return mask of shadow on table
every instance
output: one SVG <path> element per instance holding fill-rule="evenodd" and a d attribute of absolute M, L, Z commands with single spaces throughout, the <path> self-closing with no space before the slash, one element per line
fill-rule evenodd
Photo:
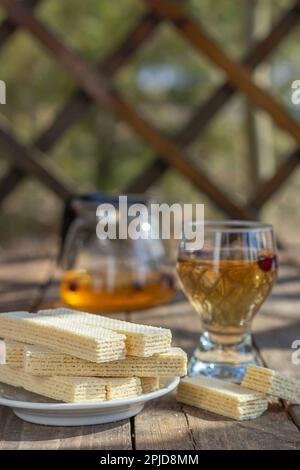
<path fill-rule="evenodd" d="M 300 320 L 290 320 L 287 324 L 286 320 L 281 322 L 279 318 L 274 318 L 274 325 L 267 329 L 259 330 L 254 332 L 254 340 L 257 345 L 259 349 L 266 349 L 289 350 L 292 352 L 291 346 L 293 341 L 299 339 L 300 341 Z M 270 318 L 269 323 L 273 322 Z"/>
<path fill-rule="evenodd" d="M 110 449 L 127 448 L 131 449 L 130 426 L 130 420 L 125 420 L 114 423 L 97 425 L 74 427 L 64 427 L 37 425 L 23 421 L 14 415 L 10 409 L 4 407 L 0 407 L 0 422 L 3 423 L 0 435 L 0 441 L 8 443 L 7 448 L 16 448 L 20 442 L 23 448 L 34 448 L 34 444 L 26 444 L 36 442 L 37 448 L 54 449 L 74 449 L 78 448 L 91 449 Z"/>
<path fill-rule="evenodd" d="M 227 449 L 293 449 L 300 446 L 300 435 L 296 427 L 287 416 L 283 407 L 277 400 L 270 404 L 268 411 L 255 420 L 237 421 L 206 411 L 178 403 L 166 395 L 163 399 L 147 403 L 144 413 L 138 416 L 136 422 L 136 449 Z M 172 432 L 165 431 L 171 424 Z M 147 421 L 147 427 L 143 427 L 143 421 Z"/>

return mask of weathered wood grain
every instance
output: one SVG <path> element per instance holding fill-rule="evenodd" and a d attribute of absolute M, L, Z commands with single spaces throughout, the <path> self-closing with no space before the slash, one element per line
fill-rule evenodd
<path fill-rule="evenodd" d="M 41 450 L 84 449 L 90 449 L 107 450 L 114 449 L 131 450 L 130 424 L 128 420 L 112 424 L 75 427 L 60 427 L 42 426 L 24 422 L 15 416 L 9 408 L 0 407 L 0 449 L 20 450 L 37 449 Z"/>
<path fill-rule="evenodd" d="M 300 436 L 298 430 L 291 421 L 287 418 L 283 409 L 270 408 L 262 417 L 252 421 L 238 422 L 223 418 L 193 407 L 184 406 L 187 414 L 189 426 L 197 449 L 213 449 L 240 450 L 247 449 L 251 450 L 300 449 Z"/>
<path fill-rule="evenodd" d="M 187 421 L 186 414 L 181 407 L 176 401 L 174 392 L 170 395 L 166 396 L 161 399 L 153 401 L 146 405 L 145 409 L 134 418 L 135 426 L 134 425 L 135 432 L 134 441 L 136 449 L 148 449 L 165 450 L 169 449 L 176 450 L 191 450 L 195 449 L 194 444 L 189 425 Z"/>
<path fill-rule="evenodd" d="M 197 449 L 300 449 L 300 435 L 297 427 L 280 403 L 274 402 L 263 416 L 253 421 L 237 422 L 192 407 L 176 404 L 174 395 L 169 395 L 163 400 L 157 400 L 146 406 L 144 411 L 135 418 L 135 443 L 137 449 L 151 448 L 160 449 L 190 449 L 191 445 Z M 200 321 L 192 309 L 185 301 L 174 306 L 168 306 L 129 315 L 132 321 L 164 326 L 171 328 L 174 336 L 174 344 L 183 347 L 190 355 L 196 345 L 200 330 Z M 267 343 L 270 339 L 270 323 L 266 330 L 263 326 L 265 316 L 261 315 L 262 319 L 257 321 L 255 326 L 256 336 Z M 277 351 L 277 360 L 281 362 L 282 351 Z M 288 328 L 286 336 L 290 338 L 291 332 Z M 287 321 L 283 320 L 283 331 Z M 279 330 L 278 335 L 283 335 Z M 172 415 L 167 410 L 172 410 Z M 287 359 L 283 357 L 283 361 Z"/>
<path fill-rule="evenodd" d="M 55 263 L 55 255 L 52 248 L 43 243 L 34 245 L 29 241 L 25 246 L 20 248 L 16 247 L 8 251 L 4 249 L 0 255 L 1 266 L 0 273 L 0 312 L 23 309 L 28 310 L 32 309 L 39 295 L 41 285 L 47 280 L 52 269 Z"/>
<path fill-rule="evenodd" d="M 268 301 L 264 305 L 262 311 L 267 314 L 278 317 L 290 317 L 299 318 L 300 310 L 300 270 L 296 260 L 298 259 L 294 256 L 293 263 L 285 261 L 286 256 L 284 256 L 282 262 L 281 260 L 282 254 L 279 257 L 279 278 Z"/>
<path fill-rule="evenodd" d="M 0 407 L 0 449 L 132 449 L 224 449 L 287 449 L 291 450 L 300 448 L 300 412 L 298 406 L 289 406 L 286 410 L 282 403 L 275 401 L 263 416 L 255 420 L 240 423 L 191 407 L 177 403 L 174 393 L 161 399 L 150 402 L 136 418 L 109 425 L 61 428 L 35 425 L 21 421 L 8 408 Z M 295 339 L 300 339 L 300 322 L 295 314 L 291 315 L 291 300 L 288 294 L 297 288 L 299 273 L 297 263 L 292 264 L 283 258 L 280 273 L 280 280 L 272 298 L 265 304 L 262 313 L 258 314 L 254 324 L 255 342 L 265 364 L 276 369 L 300 377 L 300 367 L 291 363 L 291 342 Z M 31 260 L 28 253 L 33 252 L 32 245 L 30 250 L 24 246 L 18 251 L 5 252 L 0 269 L 1 289 L 10 288 L 11 294 L 18 293 L 12 304 L 25 308 L 28 301 L 26 292 L 30 292 L 29 300 L 35 299 L 41 282 L 46 280 L 53 267 L 49 271 L 49 256 L 52 255 L 52 263 L 55 258 L 53 250 L 46 244 L 48 248 L 36 246 L 36 256 Z M 126 315 L 118 314 L 118 318 L 126 318 L 136 322 L 164 326 L 173 329 L 174 344 L 183 347 L 190 355 L 197 342 L 200 329 L 200 321 L 189 304 L 186 301 Z M 286 309 L 272 311 L 273 306 L 280 300 L 276 293 L 283 296 L 280 302 L 289 304 Z M 52 289 L 52 300 L 57 299 L 57 282 Z M 34 287 L 34 294 L 31 288 L 23 289 L 23 284 Z"/>
<path fill-rule="evenodd" d="M 292 354 L 294 350 L 291 347 L 293 341 L 299 339 L 300 341 L 300 323 L 298 319 L 285 317 L 274 317 L 263 315 L 258 315 L 255 321 L 255 330 L 254 339 L 264 363 L 269 367 L 291 376 L 296 377 L 300 379 L 300 366 L 292 363 Z"/>
<path fill-rule="evenodd" d="M 300 378 L 300 365 L 292 362 L 292 355 L 295 350 L 291 347 L 294 340 L 300 340 L 300 323 L 299 318 L 278 317 L 267 315 L 262 315 L 257 317 L 255 324 L 255 342 L 258 347 L 261 356 L 266 366 L 279 371 L 292 377 Z M 285 402 L 286 409 L 296 426 L 300 429 L 300 405 L 295 405 L 291 406 Z"/>

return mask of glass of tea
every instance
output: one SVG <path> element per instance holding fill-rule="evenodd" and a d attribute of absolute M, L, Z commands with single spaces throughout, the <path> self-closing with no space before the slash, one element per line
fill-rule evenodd
<path fill-rule="evenodd" d="M 96 230 L 99 219 L 96 214 L 97 206 L 102 199 L 94 201 L 75 198 L 72 202 L 72 221 L 68 226 L 64 239 L 63 246 L 62 266 L 63 270 L 61 279 L 60 294 L 63 303 L 76 309 L 98 313 L 123 312 L 144 309 L 165 303 L 171 300 L 176 293 L 174 265 L 169 256 L 168 246 L 160 239 L 143 238 L 133 239 L 129 237 L 100 239 Z M 118 204 L 118 199 L 110 197 L 104 200 L 114 207 L 110 217 L 115 217 L 116 233 L 119 234 L 120 214 Z M 130 197 L 129 204 L 142 203 L 147 206 L 151 202 L 141 197 Z M 143 230 L 149 231 L 151 226 L 158 222 L 151 217 Z M 133 219 L 128 216 L 127 228 Z"/>
<path fill-rule="evenodd" d="M 177 265 L 177 274 L 184 293 L 200 317 L 202 325 L 202 332 L 198 345 L 189 363 L 189 375 L 203 375 L 221 378 L 236 382 L 241 380 L 249 363 L 256 363 L 255 352 L 252 345 L 251 332 L 252 320 L 269 294 L 276 280 L 277 270 L 276 247 L 272 226 L 258 222 L 238 221 L 207 221 L 193 223 L 193 230 L 204 229 L 204 246 L 200 249 L 186 249 L 190 246 L 184 238 L 180 241 Z"/>

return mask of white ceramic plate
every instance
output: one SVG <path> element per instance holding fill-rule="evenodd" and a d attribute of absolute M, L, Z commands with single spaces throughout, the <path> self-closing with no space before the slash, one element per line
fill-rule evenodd
<path fill-rule="evenodd" d="M 42 397 L 19 388 L 13 387 L 0 383 L 0 405 L 6 406 L 10 407 L 19 418 L 32 423 L 56 426 L 68 426 L 91 425 L 115 422 L 134 416 L 142 410 L 146 402 L 167 394 L 176 388 L 179 382 L 179 377 L 161 379 L 161 388 L 157 391 L 141 395 L 137 397 L 106 402 L 82 403 L 62 403 Z"/>

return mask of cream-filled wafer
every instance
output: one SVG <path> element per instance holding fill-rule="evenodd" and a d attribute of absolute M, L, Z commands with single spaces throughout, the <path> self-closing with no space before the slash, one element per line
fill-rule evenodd
<path fill-rule="evenodd" d="M 5 349 L 5 363 L 9 365 L 12 368 L 22 368 L 24 363 L 24 348 L 28 345 L 12 340 L 5 340 L 4 342 L 5 346 L 4 351 Z"/>
<path fill-rule="evenodd" d="M 147 357 L 157 353 L 166 352 L 170 349 L 172 336 L 169 329 L 162 328 L 145 325 L 141 325 L 98 315 L 86 313 L 64 308 L 57 308 L 59 309 L 42 310 L 37 313 L 45 315 L 50 314 L 60 316 L 68 315 L 73 322 L 78 322 L 82 325 L 86 325 L 90 327 L 99 327 L 111 330 L 115 332 L 126 336 L 126 354 L 134 356 Z"/>
<path fill-rule="evenodd" d="M 4 383 L 18 387 L 21 387 L 31 392 L 51 398 L 60 401 L 74 403 L 79 402 L 106 401 L 106 385 L 104 380 L 91 378 L 55 377 L 35 377 L 30 375 L 19 369 L 12 369 L 6 365 L 0 365 L 0 381 Z"/>
<path fill-rule="evenodd" d="M 42 314 L 31 314 L 27 312 L 13 312 L 0 314 L 0 337 L 37 345 L 42 346 L 93 362 L 101 362 L 121 359 L 125 357 L 125 336 L 101 327 L 98 325 L 88 325 L 78 321 L 73 321 L 72 316 L 63 313 L 59 315 L 49 312 Z"/>
<path fill-rule="evenodd" d="M 155 391 L 159 389 L 159 377 L 141 377 L 141 384 L 143 392 L 144 393 L 149 393 Z"/>
<path fill-rule="evenodd" d="M 78 377 L 64 377 L 60 376 L 46 377 L 35 377 L 21 370 L 13 369 L 6 365 L 0 365 L 0 382 L 23 388 L 27 390 L 53 399 L 70 403 L 106 401 L 137 396 L 142 393 L 141 383 L 139 378 L 108 378 Z"/>
<path fill-rule="evenodd" d="M 142 394 L 143 390 L 140 379 L 136 377 L 132 377 L 130 378 L 108 378 L 102 379 L 106 384 L 107 396 L 107 400 L 113 400 L 127 398 L 137 396 Z"/>
<path fill-rule="evenodd" d="M 287 376 L 274 370 L 254 365 L 249 365 L 243 380 L 242 385 L 252 390 L 254 390 L 276 397 L 292 401 L 292 402 L 300 404 L 300 380 L 293 378 Z"/>
<path fill-rule="evenodd" d="M 212 378 L 201 376 L 196 377 L 187 377 L 181 380 L 177 390 L 177 401 L 228 417 L 239 420 L 252 419 L 258 417 L 267 409 L 268 405 L 267 399 L 260 393 L 254 392 L 239 385 Z"/>
<path fill-rule="evenodd" d="M 181 376 L 186 375 L 187 359 L 186 353 L 179 348 L 172 348 L 166 353 L 157 354 L 147 358 L 129 356 L 119 361 L 114 361 L 98 364 L 86 361 L 67 355 L 48 350 L 43 349 L 33 346 L 23 346 L 24 358 L 18 355 L 19 367 L 24 367 L 27 372 L 36 375 L 60 375 L 114 377 L 142 377 L 165 376 Z M 17 367 L 17 360 L 13 358 L 12 366 Z M 11 365 L 8 359 L 7 364 Z"/>
<path fill-rule="evenodd" d="M 259 416 L 265 411 L 267 406 L 265 402 L 258 404 L 257 401 L 251 402 L 246 403 L 248 404 L 239 405 L 227 403 L 224 403 L 224 400 L 205 396 L 202 394 L 200 398 L 198 394 L 184 390 L 182 393 L 179 401 L 186 404 L 193 406 L 222 415 L 228 417 L 239 420 L 255 418 Z"/>

